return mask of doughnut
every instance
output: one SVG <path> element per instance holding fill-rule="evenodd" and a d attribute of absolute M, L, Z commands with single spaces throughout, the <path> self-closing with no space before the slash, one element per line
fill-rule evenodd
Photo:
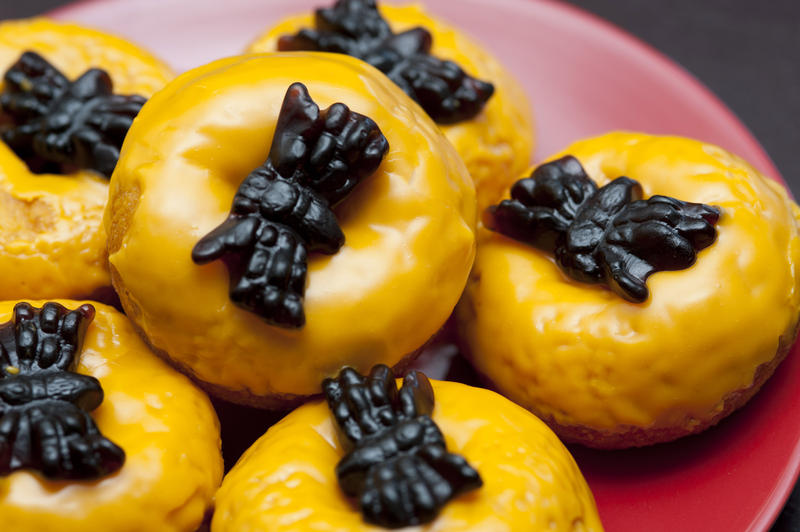
<path fill-rule="evenodd" d="M 294 410 L 257 440 L 225 478 L 217 494 L 211 532 L 247 530 L 377 530 L 409 526 L 408 530 L 476 531 L 493 530 L 547 530 L 602 531 L 592 494 L 571 455 L 549 428 L 536 417 L 492 391 L 446 381 L 428 381 L 424 375 L 413 372 L 404 377 L 399 393 L 392 372 L 378 365 L 366 378 L 349 369 L 323 385 L 330 408 L 320 399 Z M 361 415 L 357 397 L 362 397 L 373 410 Z"/>
<path fill-rule="evenodd" d="M 218 419 L 206 395 L 147 348 L 124 315 L 103 304 L 64 300 L 45 302 L 0 302 L 0 434 L 0 509 L 5 530 L 75 532 L 89 530 L 194 532 L 200 524 L 223 475 Z"/>
<path fill-rule="evenodd" d="M 745 161 L 717 147 L 696 140 L 631 133 L 612 133 L 575 143 L 511 187 L 511 197 L 487 211 L 487 227 L 479 232 L 477 260 L 456 313 L 463 350 L 477 368 L 500 392 L 546 421 L 564 440 L 601 448 L 622 448 L 672 440 L 711 427 L 752 397 L 785 357 L 796 336 L 800 298 L 797 264 L 800 259 L 799 211 L 782 186 L 760 174 Z M 602 202 L 618 211 L 588 212 Z M 601 189 L 584 197 L 586 187 Z M 566 233 L 558 226 L 573 220 Z"/>
<path fill-rule="evenodd" d="M 285 407 L 318 392 L 319 382 L 347 364 L 363 371 L 380 362 L 395 367 L 417 351 L 444 324 L 461 294 L 474 257 L 475 191 L 463 163 L 438 129 L 405 94 L 367 64 L 346 56 L 316 53 L 252 54 L 224 59 L 183 74 L 147 102 L 130 131 L 111 183 L 105 222 L 113 283 L 126 311 L 151 346 L 216 396 L 252 406 Z"/>
<path fill-rule="evenodd" d="M 0 23 L 0 70 L 5 76 L 0 88 L 0 219 L 3 229 L 0 240 L 0 299 L 71 297 L 107 297 L 111 291 L 102 218 L 108 195 L 107 182 L 125 132 L 142 101 L 172 78 L 171 70 L 149 53 L 120 38 L 76 25 L 36 18 Z M 64 112 L 67 98 L 71 103 L 86 101 L 93 108 L 82 116 L 73 107 Z M 74 89 L 79 86 L 86 88 L 89 84 L 98 97 L 75 96 Z M 107 138 L 108 127 L 101 124 L 84 127 L 87 120 L 104 120 L 114 129 Z M 59 114 L 59 121 L 42 121 L 48 115 Z M 30 134 L 31 127 L 35 127 L 43 143 Z M 65 133 L 61 119 L 71 124 Z M 80 162 L 72 158 L 76 153 L 82 155 Z"/>

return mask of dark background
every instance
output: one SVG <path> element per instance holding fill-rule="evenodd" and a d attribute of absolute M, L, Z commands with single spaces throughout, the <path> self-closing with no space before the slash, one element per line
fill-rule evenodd
<path fill-rule="evenodd" d="M 657 48 L 682 65 L 715 92 L 739 117 L 766 149 L 796 197 L 800 197 L 800 64 L 800 0 L 771 0 L 764 2 L 749 0 L 570 0 L 575 4 L 616 24 Z M 0 0 L 0 19 L 29 16 L 42 13 L 69 2 L 62 0 Z M 786 508 L 773 528 L 773 532 L 800 531 L 800 489 L 796 488 Z"/>

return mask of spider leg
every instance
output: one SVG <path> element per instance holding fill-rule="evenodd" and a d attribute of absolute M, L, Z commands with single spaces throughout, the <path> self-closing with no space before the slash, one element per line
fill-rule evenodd
<path fill-rule="evenodd" d="M 287 327 L 301 327 L 305 321 L 302 303 L 302 292 L 299 288 L 305 289 L 307 255 L 305 246 L 293 231 L 282 225 L 263 222 L 258 230 L 258 239 L 249 257 L 243 257 L 243 272 L 235 274 L 236 278 L 230 292 L 232 301 L 263 316 L 268 316 L 267 322 Z"/>

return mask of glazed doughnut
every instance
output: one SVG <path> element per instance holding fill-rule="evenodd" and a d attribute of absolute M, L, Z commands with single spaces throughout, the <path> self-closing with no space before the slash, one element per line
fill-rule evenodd
<path fill-rule="evenodd" d="M 101 222 L 108 194 L 107 179 L 94 171 L 70 169 L 67 175 L 33 172 L 5 142 L 0 142 L 0 222 L 4 229 L 0 238 L 0 299 L 7 300 L 23 298 L 80 297 L 96 296 L 104 289 L 110 292 L 110 281 L 107 264 L 105 235 Z M 169 68 L 145 51 L 119 38 L 95 30 L 40 18 L 0 23 L 0 69 L 5 74 L 26 51 L 36 52 L 71 82 L 93 67 L 104 69 L 112 78 L 115 94 L 137 94 L 147 98 L 173 77 Z M 0 129 L 8 133 L 9 109 L 0 113 Z M 9 90 L 8 82 L 3 82 L 0 88 Z"/>
<path fill-rule="evenodd" d="M 498 60 L 464 33 L 427 13 L 422 6 L 413 4 L 398 6 L 382 4 L 378 7 L 380 14 L 390 25 L 393 32 L 398 34 L 422 26 L 432 37 L 431 56 L 452 61 L 467 73 L 494 85 L 494 91 L 481 112 L 471 118 L 454 122 L 434 118 L 464 161 L 475 183 L 479 209 L 487 207 L 509 184 L 500 177 L 518 175 L 528 167 L 533 149 L 533 125 L 527 96 L 520 85 Z M 314 28 L 314 17 L 311 12 L 290 17 L 278 23 L 256 39 L 247 50 L 251 52 L 266 52 L 280 50 L 301 49 L 299 44 L 293 44 L 294 48 L 278 46 L 282 37 L 294 35 L 303 28 Z M 339 0 L 332 9 L 352 10 L 363 28 L 370 25 L 363 21 L 375 8 L 375 2 L 359 0 Z M 330 4 L 333 0 L 320 0 L 321 5 Z"/>
<path fill-rule="evenodd" d="M 343 493 L 342 473 L 349 458 L 331 411 L 323 401 L 314 401 L 297 409 L 275 425 L 250 448 L 227 475 L 217 495 L 211 530 L 217 532 L 248 530 L 323 530 L 374 531 L 411 524 L 410 530 L 471 531 L 502 530 L 545 530 L 602 531 L 592 494 L 569 452 L 547 426 L 528 412 L 493 392 L 456 383 L 432 380 L 434 401 L 431 419 L 444 436 L 447 454 L 472 484 L 466 491 L 451 483 L 460 475 L 452 472 L 444 488 L 431 470 L 422 485 L 414 484 L 413 496 L 404 489 L 404 481 L 420 482 L 405 466 L 378 485 L 381 503 L 362 514 L 358 501 L 351 500 Z M 431 515 L 429 505 L 410 502 L 426 500 L 431 485 L 437 485 L 440 494 L 454 488 L 457 494 Z M 405 449 L 405 457 L 386 457 L 372 467 L 382 468 L 396 460 L 403 462 L 426 453 L 423 443 L 419 448 Z M 428 383 L 424 376 L 413 375 L 411 382 L 407 375 L 402 388 Z M 406 418 L 405 432 L 415 423 L 429 423 L 418 418 Z M 393 504 L 391 492 L 400 493 L 397 500 L 406 502 Z M 439 471 L 436 462 L 429 462 L 434 471 Z M 367 382 L 374 382 L 375 370 Z"/>
<path fill-rule="evenodd" d="M 3 351 L 0 360 L 0 507 L 5 531 L 77 532 L 89 530 L 194 532 L 199 526 L 223 475 L 218 421 L 209 399 L 186 378 L 149 351 L 124 315 L 105 305 L 62 300 L 56 305 L 41 302 L 0 304 Z M 26 361 L 21 331 L 30 331 L 31 326 L 40 339 L 35 357 Z M 58 337 L 59 361 L 48 361 L 47 345 Z M 46 324 L 58 318 L 57 332 Z M 78 316 L 78 334 L 73 324 Z"/>
<path fill-rule="evenodd" d="M 482 231 L 475 265 L 457 314 L 465 350 L 473 363 L 502 393 L 544 419 L 562 438 L 596 447 L 617 448 L 667 441 L 706 429 L 746 402 L 773 372 L 795 340 L 800 306 L 798 208 L 780 185 L 766 178 L 744 161 L 715 146 L 689 139 L 630 133 L 613 133 L 573 144 L 534 173 L 536 184 L 562 170 L 573 177 L 583 170 L 599 187 L 622 175 L 641 183 L 643 201 L 636 208 L 655 203 L 657 194 L 707 206 L 685 206 L 671 213 L 700 213 L 698 217 L 671 218 L 664 224 L 638 222 L 606 230 L 606 248 L 572 256 L 567 247 L 575 244 L 575 233 L 556 243 L 556 255 L 496 232 Z M 668 239 L 701 241 L 684 264 L 652 273 L 640 256 L 674 259 Z M 533 181 L 521 180 L 512 190 L 517 200 L 503 202 L 494 211 L 496 224 L 499 211 L 539 198 L 542 206 L 556 196 L 530 188 Z M 645 241 L 651 229 L 670 231 L 667 240 Z M 544 209 L 516 210 L 521 217 L 552 216 Z M 633 255 L 613 256 L 625 247 L 623 232 L 634 244 Z M 646 285 L 624 268 L 645 271 Z M 592 285 L 575 279 L 595 275 Z M 569 184 L 573 200 L 580 187 Z M 674 227 L 690 228 L 678 237 Z M 557 218 L 571 209 L 557 207 Z M 583 263 L 598 268 L 578 271 Z M 715 223 L 716 237 L 707 231 Z M 630 186 L 629 182 L 614 180 L 619 185 Z"/>
<path fill-rule="evenodd" d="M 151 345 L 215 394 L 236 402 L 265 406 L 284 406 L 318 392 L 319 382 L 346 364 L 363 370 L 379 362 L 394 366 L 423 345 L 442 326 L 461 295 L 474 255 L 475 200 L 473 187 L 462 161 L 436 127 L 406 95 L 370 66 L 342 54 L 294 53 L 245 56 L 221 60 L 185 73 L 148 101 L 131 129 L 113 177 L 106 217 L 112 278 L 125 310 Z M 300 163 L 294 182 L 283 168 L 295 153 L 295 140 L 317 133 L 293 130 L 314 112 L 324 121 L 341 112 L 385 136 L 389 148 L 353 191 L 335 209 L 335 219 L 320 194 L 332 192 L 301 172 L 315 162 Z M 285 207 L 265 201 L 256 217 L 259 187 L 273 187 L 288 194 L 272 198 L 279 203 L 290 197 L 300 197 L 284 215 L 277 212 Z M 252 222 L 263 237 L 249 257 L 238 239 L 254 236 Z M 296 243 L 305 230 L 304 249 L 323 249 L 308 255 L 306 284 L 304 251 L 294 245 L 281 247 L 281 238 Z M 308 211 L 328 225 L 312 228 L 298 215 Z M 275 125 L 286 94 L 286 119 L 298 122 Z M 283 132 L 271 152 L 273 131 Z M 266 234 L 278 235 L 278 244 L 266 242 Z M 249 273 L 235 270 L 245 262 Z M 230 253 L 218 261 L 226 245 Z"/>

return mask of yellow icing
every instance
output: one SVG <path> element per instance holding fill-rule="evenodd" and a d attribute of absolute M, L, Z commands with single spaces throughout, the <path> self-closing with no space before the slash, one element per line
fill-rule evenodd
<path fill-rule="evenodd" d="M 217 417 L 208 398 L 185 377 L 172 369 L 151 352 L 140 339 L 125 316 L 105 305 L 92 303 L 97 312 L 87 331 L 77 369 L 79 373 L 91 375 L 99 379 L 104 391 L 104 401 L 92 414 L 102 434 L 121 447 L 127 456 L 123 467 L 114 474 L 95 481 L 49 481 L 36 472 L 18 471 L 0 478 L 0 511 L 3 531 L 84 532 L 88 530 L 123 532 L 154 530 L 169 532 L 195 532 L 222 477 L 222 461 Z M 0 322 L 10 321 L 15 302 L 2 302 L 0 306 Z M 77 308 L 82 302 L 61 300 L 61 304 L 71 309 Z M 43 302 L 31 302 L 39 308 Z"/>
<path fill-rule="evenodd" d="M 105 232 L 102 227 L 102 216 L 108 195 L 107 180 L 90 171 L 80 171 L 69 176 L 32 174 L 24 163 L 4 143 L 0 143 L 0 243 L 0 299 L 67 297 L 85 297 L 110 284 L 106 254 Z M 79 26 L 38 18 L 0 23 L 0 72 L 4 72 L 27 50 L 36 51 L 73 80 L 91 67 L 99 67 L 108 71 L 114 82 L 115 92 L 123 94 L 137 93 L 147 97 L 173 77 L 168 68 L 146 52 L 119 38 Z"/>
<path fill-rule="evenodd" d="M 472 120 L 440 127 L 464 161 L 476 185 L 479 210 L 483 209 L 500 196 L 505 187 L 529 166 L 533 145 L 533 125 L 528 101 L 525 91 L 507 70 L 480 45 L 462 32 L 442 21 L 427 14 L 421 5 L 392 6 L 380 3 L 379 9 L 396 33 L 420 26 L 425 28 L 432 34 L 433 42 L 431 53 L 437 57 L 454 61 L 468 74 L 494 84 L 495 93 L 488 102 L 483 112 Z M 267 52 L 277 50 L 277 41 L 280 36 L 295 33 L 303 27 L 313 27 L 313 15 L 308 13 L 290 17 L 280 22 L 254 41 L 249 48 L 249 52 Z M 330 4 L 333 0 L 321 0 L 320 5 Z"/>
<path fill-rule="evenodd" d="M 434 521 L 424 526 L 403 528 L 408 531 L 575 531 L 598 531 L 602 529 L 591 492 L 569 452 L 545 424 L 526 411 L 493 392 L 456 383 L 432 381 L 435 392 L 435 406 L 432 417 L 444 434 L 449 451 L 460 454 L 479 471 L 484 485 L 449 502 Z M 338 485 L 333 469 L 344 454 L 337 438 L 333 419 L 326 404 L 316 401 L 297 409 L 272 428 L 248 450 L 225 478 L 216 496 L 212 532 L 271 530 L 276 531 L 378 531 L 386 529 L 365 524 L 355 504 L 345 497 Z"/>
<path fill-rule="evenodd" d="M 147 51 L 137 45 L 110 34 L 75 24 L 60 22 L 44 18 L 34 18 L 0 22 L 0 69 L 3 73 L 17 60 L 24 51 L 35 51 L 61 71 L 68 79 L 73 80 L 92 67 L 98 67 L 107 71 L 114 82 L 114 92 L 121 94 L 135 93 L 148 97 L 174 76 L 169 67 Z"/>
<path fill-rule="evenodd" d="M 751 386 L 757 368 L 774 358 L 781 338 L 791 341 L 800 306 L 798 208 L 780 185 L 764 177 L 744 161 L 716 147 L 694 140 L 629 133 L 613 133 L 575 143 L 554 158 L 570 153 L 579 159 L 589 175 L 601 185 L 622 174 L 641 182 L 645 197 L 658 194 L 719 206 L 722 210 L 716 243 L 699 253 L 697 263 L 687 270 L 654 273 L 647 281 L 651 297 L 643 304 L 629 303 L 604 287 L 573 282 L 556 265 L 550 255 L 493 232 L 481 231 L 475 266 L 457 314 L 474 363 L 511 399 L 558 424 L 587 426 L 613 434 L 626 425 L 655 429 L 694 425 L 721 412 L 725 395 Z"/>
<path fill-rule="evenodd" d="M 473 187 L 463 163 L 435 126 L 406 95 L 370 66 L 349 57 L 329 54 L 297 53 L 254 55 L 224 59 L 186 73 L 153 97 L 144 107 L 128 137 L 112 180 L 107 220 L 110 260 L 125 307 L 152 344 L 205 381 L 259 396 L 318 393 L 320 380 L 348 364 L 365 371 L 379 361 L 391 366 L 422 345 L 444 323 L 463 289 L 474 255 L 475 200 Z M 199 267 L 190 260 L 194 244 L 227 218 L 234 194 L 243 179 L 266 159 L 280 106 L 289 84 L 303 81 L 321 109 L 339 101 L 374 120 L 388 139 L 389 149 L 380 168 L 335 209 L 347 243 L 334 255 L 311 254 L 305 301 L 306 326 L 300 331 L 273 327 L 229 301 L 229 274 L 221 260 Z"/>

